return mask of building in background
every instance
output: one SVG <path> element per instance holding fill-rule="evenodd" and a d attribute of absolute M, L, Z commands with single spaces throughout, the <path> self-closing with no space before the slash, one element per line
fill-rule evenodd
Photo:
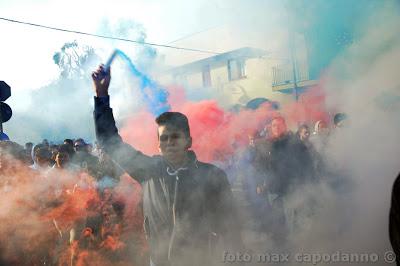
<path fill-rule="evenodd" d="M 241 48 L 199 60 L 170 69 L 165 72 L 162 79 L 163 82 L 172 83 L 184 86 L 189 93 L 195 93 L 200 90 L 206 91 L 215 96 L 220 104 L 226 107 L 232 106 L 237 104 L 246 105 L 251 99 L 262 97 L 267 98 L 268 100 L 280 102 L 290 100 L 291 97 L 286 94 L 273 90 L 274 77 L 273 66 L 279 62 L 278 60 L 270 59 L 267 52 L 261 49 L 246 47 Z"/>

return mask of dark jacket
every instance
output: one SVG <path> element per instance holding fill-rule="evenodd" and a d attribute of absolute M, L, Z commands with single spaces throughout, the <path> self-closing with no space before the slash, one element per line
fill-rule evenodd
<path fill-rule="evenodd" d="M 396 256 L 396 265 L 400 265 L 400 174 L 399 174 L 394 183 L 392 191 L 391 201 L 391 205 L 389 219 L 389 235 L 391 244 L 394 252 L 395 252 Z"/>
<path fill-rule="evenodd" d="M 260 141 L 256 143 L 257 153 L 255 164 L 259 171 L 266 173 L 265 179 L 266 186 L 269 192 L 276 194 L 279 196 L 284 196 L 303 185 L 313 181 L 315 181 L 315 174 L 311 152 L 307 146 L 299 140 L 297 140 L 290 132 L 277 139 Z"/>
<path fill-rule="evenodd" d="M 183 169 L 177 170 L 172 168 L 161 156 L 148 157 L 122 141 L 118 133 L 108 99 L 100 98 L 95 98 L 95 110 L 94 114 L 96 134 L 98 142 L 114 161 L 118 164 L 132 177 L 143 185 L 143 203 L 145 231 L 149 241 L 151 258 L 155 265 L 210 265 L 211 254 L 214 250 L 215 240 L 220 236 L 226 243 L 235 244 L 240 243 L 240 237 L 234 210 L 232 194 L 226 175 L 222 170 L 213 165 L 197 161 L 194 151 L 190 153 L 191 162 Z M 215 254 L 217 258 L 221 258 L 220 254 Z"/>

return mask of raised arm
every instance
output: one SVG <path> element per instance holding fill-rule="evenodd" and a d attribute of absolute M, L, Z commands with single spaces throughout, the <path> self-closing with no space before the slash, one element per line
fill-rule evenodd
<path fill-rule="evenodd" d="M 106 72 L 103 65 L 100 65 L 98 69 L 92 73 L 92 77 L 95 94 L 94 100 L 95 104 L 94 117 L 96 137 L 99 144 L 110 157 L 116 163 L 126 171 L 130 175 L 139 182 L 142 182 L 151 176 L 151 172 L 155 169 L 154 165 L 157 163 L 156 159 L 145 155 L 131 146 L 123 142 L 122 139 L 118 133 L 110 104 L 110 99 L 108 91 L 111 78 L 110 69 Z"/>

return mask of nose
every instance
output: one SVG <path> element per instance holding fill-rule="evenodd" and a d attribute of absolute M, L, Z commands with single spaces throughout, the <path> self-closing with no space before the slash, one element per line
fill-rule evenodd
<path fill-rule="evenodd" d="M 167 144 L 170 145 L 174 145 L 175 143 L 175 138 L 169 137 L 167 141 Z"/>

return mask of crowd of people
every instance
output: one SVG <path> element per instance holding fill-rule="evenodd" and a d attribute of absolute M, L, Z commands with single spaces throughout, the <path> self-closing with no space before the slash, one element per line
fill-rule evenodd
<path fill-rule="evenodd" d="M 325 162 L 325 150 L 332 132 L 342 127 L 346 120 L 346 114 L 335 114 L 330 129 L 327 121 L 316 121 L 313 133 L 307 124 L 299 125 L 297 133 L 289 131 L 283 116 L 277 116 L 266 122 L 265 128 L 249 136 L 248 146 L 244 149 L 238 148 L 234 155 L 235 159 L 222 165 L 223 170 L 211 164 L 198 161 L 194 152 L 190 150 L 192 142 L 187 116 L 177 112 L 165 112 L 156 118 L 160 155 L 151 157 L 144 154 L 123 142 L 115 125 L 108 93 L 110 74 L 101 66 L 92 75 L 96 94 L 94 118 L 97 141 L 93 145 L 85 142 L 82 138 L 64 140 L 62 144 L 52 144 L 46 139 L 37 144 L 26 143 L 24 147 L 11 141 L 0 141 L 0 175 L 4 177 L 0 184 L 5 196 L 19 187 L 10 177 L 17 174 L 23 182 L 36 182 L 45 184 L 36 194 L 33 202 L 25 204 L 46 222 L 49 228 L 47 234 L 40 231 L 40 235 L 49 235 L 44 244 L 37 244 L 38 248 L 21 249 L 9 248 L 8 241 L 0 237 L 0 263 L 12 265 L 190 265 L 213 265 L 212 255 L 220 262 L 221 250 L 242 250 L 246 248 L 241 237 L 241 226 L 230 185 L 240 176 L 241 184 L 249 202 L 253 217 L 258 223 L 256 230 L 271 233 L 271 239 L 276 243 L 284 244 L 288 235 L 295 230 L 302 217 L 302 212 L 288 204 L 288 198 L 302 188 L 329 176 L 329 167 Z M 16 223 L 0 232 L 6 234 L 15 229 Z M 40 176 L 26 180 L 20 175 Z M 221 240 L 223 248 L 218 250 Z M 25 242 L 34 240 L 28 238 Z"/>
<path fill-rule="evenodd" d="M 72 171 L 86 171 L 92 176 L 98 179 L 104 176 L 108 176 L 113 178 L 117 177 L 116 167 L 112 163 L 105 153 L 101 151 L 97 144 L 86 143 L 81 137 L 76 139 L 65 139 L 62 144 L 54 144 L 45 139 L 40 143 L 34 145 L 32 142 L 25 143 L 24 147 L 14 142 L 8 141 L 2 143 L 4 149 L 10 151 L 14 157 L 22 162 L 34 170 L 39 170 L 43 172 L 50 171 L 50 169 L 62 169 Z"/>
<path fill-rule="evenodd" d="M 26 143 L 24 147 L 11 141 L 0 142 L 1 152 L 2 174 L 7 173 L 8 154 L 20 163 L 18 167 L 24 167 L 43 176 L 59 175 L 63 171 L 79 176 L 82 172 L 88 174 L 83 180 L 81 175 L 75 184 L 71 183 L 69 187 L 54 189 L 57 196 L 46 203 L 59 206 L 81 188 L 92 186 L 99 198 L 85 219 L 76 219 L 74 223 L 61 229 L 54 218 L 51 225 L 61 237 L 54 243 L 59 243 L 53 248 L 58 250 L 59 254 L 54 250 L 37 259 L 48 264 L 54 264 L 85 265 L 81 262 L 89 259 L 78 254 L 86 254 L 84 250 L 90 249 L 94 251 L 103 250 L 103 253 L 117 260 L 121 260 L 123 256 L 131 258 L 132 250 L 136 250 L 135 260 L 141 263 L 148 258 L 142 229 L 138 226 L 128 235 L 137 234 L 136 239 L 125 239 L 125 243 L 115 239 L 110 240 L 109 236 L 115 234 L 112 230 L 122 230 L 121 226 L 125 224 L 124 208 L 125 203 L 114 199 L 114 190 L 125 170 L 115 163 L 96 141 L 93 145 L 85 142 L 82 138 L 65 139 L 62 144 L 54 144 L 45 139 L 36 145 L 30 142 Z M 328 170 L 324 162 L 324 150 L 331 131 L 341 127 L 345 119 L 345 114 L 337 114 L 333 124 L 335 129 L 329 129 L 325 121 L 316 121 L 313 133 L 307 124 L 300 125 L 296 133 L 288 131 L 284 117 L 276 117 L 267 124 L 265 129 L 250 136 L 248 147 L 234 156 L 238 159 L 224 165 L 228 173 L 231 166 L 236 168 L 234 176 L 241 175 L 242 186 L 251 205 L 252 213 L 259 226 L 256 230 L 271 233 L 272 240 L 278 243 L 283 243 L 300 218 L 296 210 L 285 205 L 288 195 L 308 184 L 317 182 L 326 175 Z M 122 250 L 126 250 L 128 242 L 135 243 L 129 249 L 130 255 L 123 254 Z M 143 219 L 142 214 L 137 210 L 135 221 Z M 63 197 L 63 193 L 69 193 L 68 197 Z M 134 193 L 141 194 L 138 188 Z M 3 189 L 8 184 L 2 183 Z M 82 196 L 77 192 L 75 197 Z M 21 263 L 21 256 L 17 260 Z M 68 255 L 61 253 L 67 251 Z M 35 256 L 30 256 L 29 261 Z"/>
<path fill-rule="evenodd" d="M 11 141 L 0 141 L 0 168 L 2 199 L 10 199 L 11 216 L 1 215 L 0 259 L 0 265 L 117 265 L 144 265 L 148 258 L 147 247 L 142 226 L 143 215 L 140 206 L 141 186 L 125 176 L 123 172 L 98 146 L 87 143 L 81 138 L 66 139 L 60 144 L 53 144 L 46 139 L 35 145 L 29 141 L 23 146 Z M 31 229 L 32 233 L 24 235 L 16 234 L 15 238 L 10 238 L 11 232 L 26 226 L 25 222 L 35 224 Z M 11 220 L 13 216 L 29 219 L 32 214 L 39 216 L 40 222 L 46 229 L 36 226 L 35 222 L 20 220 L 16 222 Z M 31 187 L 28 197 L 24 190 L 26 186 Z M 15 202 L 19 204 L 17 208 L 12 207 Z M 11 248 L 18 243 L 22 245 Z"/>
<path fill-rule="evenodd" d="M 345 126 L 347 118 L 345 113 L 337 113 L 330 122 L 321 120 L 314 123 L 313 132 L 308 124 L 300 124 L 296 132 L 290 131 L 283 116 L 278 116 L 271 119 L 263 129 L 259 130 L 248 136 L 249 140 L 248 146 L 235 154 L 233 159 L 228 167 L 232 184 L 236 180 L 241 180 L 247 200 L 251 209 L 251 213 L 256 222 L 256 229 L 262 232 L 269 233 L 272 240 L 278 245 L 285 245 L 288 235 L 300 229 L 299 223 L 306 223 L 302 216 L 311 216 L 314 206 L 310 201 L 303 205 L 296 202 L 297 206 L 291 205 L 290 198 L 298 192 L 304 192 L 305 188 L 310 185 L 326 184 L 334 190 L 338 190 L 342 187 L 350 185 L 334 166 L 329 163 L 327 151 L 330 139 L 336 132 Z"/>

